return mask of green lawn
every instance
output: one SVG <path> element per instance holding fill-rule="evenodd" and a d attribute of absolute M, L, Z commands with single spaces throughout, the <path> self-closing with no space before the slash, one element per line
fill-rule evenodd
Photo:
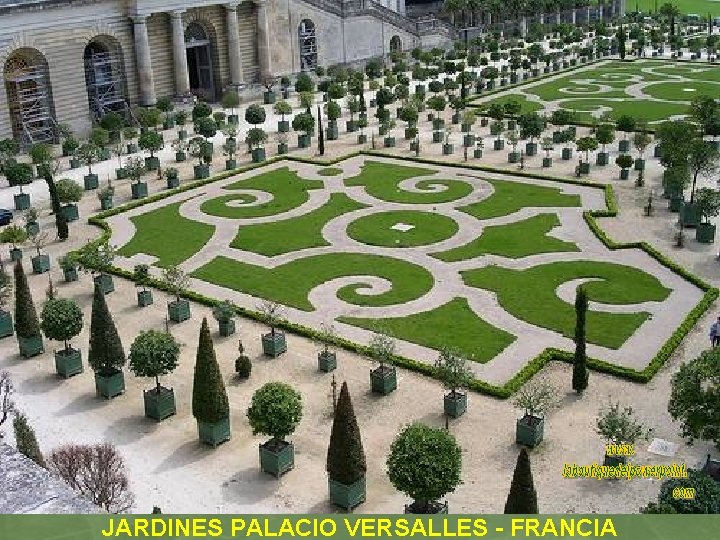
<path fill-rule="evenodd" d="M 438 172 L 427 168 L 401 166 L 368 160 L 364 164 L 359 175 L 345 179 L 345 186 L 364 186 L 367 193 L 373 197 L 384 201 L 411 204 L 433 204 L 453 201 L 469 195 L 473 189 L 471 185 L 457 180 L 425 180 L 417 183 L 417 187 L 428 191 L 419 193 L 402 190 L 398 187 L 402 181 L 416 177 L 432 175 Z M 441 185 L 446 186 L 445 190 L 437 192 L 431 191 L 431 185 Z"/>
<path fill-rule="evenodd" d="M 193 277 L 257 297 L 271 300 L 306 311 L 313 311 L 324 306 L 313 307 L 308 300 L 308 294 L 315 287 L 333 279 L 346 276 L 375 276 L 386 279 L 392 283 L 392 289 L 380 295 L 359 295 L 357 291 L 367 288 L 359 277 L 356 285 L 348 285 L 338 290 L 338 297 L 346 302 L 361 306 L 386 306 L 405 303 L 423 296 L 432 288 L 434 281 L 432 275 L 423 268 L 403 260 L 383 256 L 349 253 L 335 253 L 313 256 L 287 263 L 272 269 L 267 269 L 220 256 L 193 272 Z"/>
<path fill-rule="evenodd" d="M 582 205 L 580 195 L 566 195 L 559 189 L 519 182 L 499 180 L 486 178 L 485 180 L 492 184 L 494 190 L 491 196 L 483 200 L 458 209 L 478 219 L 487 219 L 511 214 L 525 207 L 574 207 Z"/>
<path fill-rule="evenodd" d="M 335 167 L 327 167 L 318 170 L 317 173 L 322 176 L 336 176 L 342 174 L 342 169 Z"/>
<path fill-rule="evenodd" d="M 505 96 L 479 103 L 478 106 L 482 111 L 487 109 L 492 103 L 498 103 L 504 106 L 508 101 L 517 101 L 521 106 L 520 114 L 523 114 L 542 111 L 544 107 L 542 103 L 530 101 L 528 99 L 525 95 L 519 94 L 511 94 Z"/>
<path fill-rule="evenodd" d="M 707 82 L 703 81 L 682 81 L 678 82 L 667 82 L 654 84 L 644 88 L 644 93 L 656 98 L 672 101 L 681 101 L 688 102 L 697 96 L 705 96 L 716 97 L 720 92 L 720 83 Z"/>
<path fill-rule="evenodd" d="M 301 178 L 294 172 L 286 168 L 282 168 L 244 179 L 229 185 L 223 188 L 229 190 L 250 189 L 263 191 L 271 194 L 273 198 L 269 202 L 255 206 L 239 207 L 229 206 L 225 203 L 235 200 L 245 200 L 246 194 L 233 194 L 221 196 L 207 201 L 201 205 L 201 211 L 209 215 L 237 219 L 258 217 L 279 214 L 286 212 L 307 202 L 309 195 L 308 191 L 314 189 L 320 189 L 324 187 L 324 182 L 317 180 L 309 180 Z"/>
<path fill-rule="evenodd" d="M 241 225 L 231 247 L 271 257 L 281 254 L 316 247 L 320 247 L 330 245 L 322 236 L 322 229 L 331 219 L 344 214 L 367 206 L 351 199 L 343 193 L 332 193 L 328 202 L 319 208 L 299 217 L 268 223 Z"/>
<path fill-rule="evenodd" d="M 459 227 L 455 220 L 442 214 L 414 211 L 387 211 L 361 217 L 349 224 L 347 231 L 348 236 L 355 240 L 369 245 L 402 248 L 426 245 L 436 243 L 448 239 L 457 233 Z M 391 227 L 400 223 L 414 226 L 412 230 L 402 231 L 391 229 Z"/>
<path fill-rule="evenodd" d="M 720 16 L 720 5 L 717 1 L 711 0 L 673 0 L 673 4 L 678 7 L 681 14 L 695 14 L 703 16 L 709 13 L 713 16 Z M 664 0 L 631 0 L 627 2 L 627 11 L 641 11 L 648 14 L 653 13 L 663 5 Z"/>
<path fill-rule="evenodd" d="M 130 256 L 140 253 L 144 253 L 158 258 L 157 265 L 163 267 L 180 264 L 200 250 L 212 237 L 215 230 L 214 226 L 187 219 L 178 214 L 182 201 L 164 206 L 146 213 L 130 218 L 137 231 L 130 241 L 118 250 L 119 255 Z"/>
<path fill-rule="evenodd" d="M 431 254 L 436 258 L 448 262 L 455 262 L 474 258 L 486 254 L 492 254 L 512 258 L 518 258 L 542 253 L 580 251 L 574 243 L 563 241 L 548 235 L 551 230 L 560 225 L 559 217 L 555 214 L 540 214 L 524 220 L 505 225 L 491 226 L 484 229 L 481 235 L 468 244 L 440 253 Z"/>
<path fill-rule="evenodd" d="M 620 100 L 590 99 L 580 99 L 566 100 L 561 103 L 562 108 L 578 111 L 577 117 L 579 122 L 590 123 L 593 118 L 589 112 L 598 110 L 601 106 L 612 108 L 610 113 L 613 118 L 628 114 L 638 120 L 649 122 L 657 122 L 666 120 L 670 116 L 687 114 L 688 106 L 684 104 L 627 98 Z M 585 114 L 581 111 L 589 111 Z"/>
<path fill-rule="evenodd" d="M 559 299 L 556 295 L 557 287 L 570 280 L 582 278 L 598 278 L 602 279 L 585 284 L 589 300 L 610 304 L 632 304 L 647 301 L 661 301 L 666 299 L 670 292 L 653 276 L 633 267 L 610 263 L 590 261 L 574 261 L 550 263 L 523 270 L 514 270 L 493 266 L 462 272 L 463 281 L 469 286 L 486 289 L 497 293 L 498 299 L 503 308 L 516 317 L 537 326 L 550 329 L 569 337 L 574 336 L 575 318 L 574 306 Z M 616 313 L 589 311 L 587 318 L 587 340 L 592 343 L 615 349 L 621 347 L 626 341 L 648 317 L 648 313 Z"/>
<path fill-rule="evenodd" d="M 454 348 L 466 357 L 480 363 L 486 363 L 515 341 L 515 336 L 493 326 L 482 319 L 470 308 L 466 299 L 456 298 L 446 304 L 435 309 L 403 317 L 381 319 L 342 317 L 339 321 L 374 331 L 378 324 L 396 338 L 437 350 L 447 346 Z"/>

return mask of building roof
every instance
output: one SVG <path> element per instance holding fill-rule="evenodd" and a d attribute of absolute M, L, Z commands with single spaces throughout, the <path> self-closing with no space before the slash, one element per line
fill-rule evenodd
<path fill-rule="evenodd" d="M 21 454 L 14 448 L 0 441 L 0 514 L 69 514 L 74 513 L 83 514 L 102 513 L 101 509 L 79 495 L 60 479 Z"/>

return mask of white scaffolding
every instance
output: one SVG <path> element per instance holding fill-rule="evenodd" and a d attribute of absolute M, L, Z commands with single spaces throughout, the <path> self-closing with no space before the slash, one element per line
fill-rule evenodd
<path fill-rule="evenodd" d="M 106 51 L 93 50 L 85 59 L 86 81 L 91 111 L 95 120 L 99 121 L 107 112 L 117 112 L 124 116 L 126 120 L 130 120 L 130 113 L 124 91 L 124 84 L 122 63 L 116 55 Z"/>
<path fill-rule="evenodd" d="M 317 66 L 317 56 L 316 37 L 315 26 L 311 21 L 306 19 L 301 21 L 298 30 L 300 57 L 300 63 L 301 71 L 313 71 Z"/>
<path fill-rule="evenodd" d="M 46 65 L 28 66 L 23 60 L 19 60 L 15 66 L 9 66 L 5 75 L 13 132 L 23 145 L 27 146 L 40 142 L 57 143 L 56 123 L 52 114 L 50 90 Z"/>

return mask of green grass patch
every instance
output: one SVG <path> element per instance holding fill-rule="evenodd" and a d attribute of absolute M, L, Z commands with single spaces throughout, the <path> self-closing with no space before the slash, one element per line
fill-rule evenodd
<path fill-rule="evenodd" d="M 524 94 L 511 94 L 479 103 L 478 106 L 482 111 L 486 110 L 491 104 L 497 103 L 503 106 L 510 101 L 515 101 L 519 103 L 521 107 L 520 115 L 534 112 L 538 112 L 544 109 L 544 104 L 532 101 L 530 101 Z"/>
<path fill-rule="evenodd" d="M 357 241 L 370 245 L 402 248 L 426 245 L 436 243 L 448 239 L 457 233 L 459 226 L 452 218 L 439 214 L 416 211 L 387 211 L 361 217 L 350 223 L 347 229 L 348 236 Z M 403 232 L 390 227 L 400 223 L 414 226 L 414 228 Z"/>
<path fill-rule="evenodd" d="M 672 3 L 677 7 L 681 14 L 696 14 L 702 16 L 709 14 L 713 16 L 720 16 L 720 6 L 716 0 L 674 0 Z M 627 5 L 628 12 L 638 10 L 649 14 L 654 12 L 664 3 L 654 0 L 635 0 L 635 2 L 630 1 Z"/>
<path fill-rule="evenodd" d="M 495 292 L 502 307 L 516 317 L 534 325 L 553 330 L 571 338 L 574 334 L 575 320 L 574 306 L 561 300 L 556 295 L 556 288 L 567 281 L 582 278 L 598 278 L 602 281 L 591 281 L 585 285 L 589 300 L 609 304 L 633 304 L 648 301 L 661 301 L 666 299 L 670 292 L 653 276 L 633 267 L 610 263 L 591 261 L 573 261 L 546 264 L 523 270 L 514 270 L 493 266 L 462 272 L 463 281 L 469 286 L 485 289 Z M 621 347 L 625 342 L 648 317 L 649 313 L 616 313 L 589 311 L 587 318 L 587 340 L 592 343 L 615 349 Z"/>
<path fill-rule="evenodd" d="M 593 116 L 588 112 L 596 111 L 602 107 L 610 108 L 613 119 L 623 115 L 632 115 L 635 119 L 650 122 L 657 122 L 666 120 L 670 116 L 687 114 L 688 106 L 683 104 L 630 98 L 625 98 L 621 100 L 603 99 L 575 99 L 565 100 L 560 103 L 561 108 L 577 111 L 578 122 L 587 123 L 593 121 Z"/>
<path fill-rule="evenodd" d="M 644 88 L 643 92 L 648 95 L 657 98 L 672 101 L 679 101 L 690 102 L 694 97 L 703 96 L 708 96 L 712 97 L 717 96 L 720 91 L 720 84 L 711 82 L 701 81 L 680 81 L 678 82 L 665 82 L 651 85 Z M 686 91 L 686 89 L 692 89 L 692 91 Z"/>
<path fill-rule="evenodd" d="M 130 241 L 118 250 L 119 254 L 127 257 L 141 253 L 157 257 L 157 266 L 166 267 L 179 264 L 191 257 L 203 247 L 213 236 L 216 227 L 211 225 L 184 218 L 179 214 L 179 206 L 184 203 L 179 201 L 130 218 L 136 229 L 135 234 Z"/>
<path fill-rule="evenodd" d="M 486 322 L 473 311 L 465 298 L 456 298 L 446 304 L 432 310 L 403 317 L 378 319 L 368 318 L 340 317 L 339 321 L 373 331 L 379 326 L 396 338 L 436 350 L 448 346 L 455 349 L 467 358 L 477 362 L 484 363 L 495 357 L 514 341 L 517 337 Z"/>
<path fill-rule="evenodd" d="M 201 211 L 209 215 L 236 219 L 260 217 L 284 213 L 305 203 L 309 197 L 309 190 L 324 188 L 324 182 L 317 180 L 309 180 L 301 178 L 297 173 L 287 168 L 281 168 L 238 181 L 225 187 L 228 190 L 250 189 L 263 191 L 271 194 L 274 198 L 266 203 L 254 206 L 240 207 L 227 206 L 228 202 L 236 200 L 246 201 L 247 194 L 235 194 L 220 196 L 207 201 L 201 205 Z"/>
<path fill-rule="evenodd" d="M 424 204 L 443 203 L 459 199 L 468 195 L 473 191 L 473 187 L 467 183 L 455 180 L 422 180 L 416 183 L 416 187 L 427 192 L 412 192 L 399 189 L 399 184 L 404 181 L 415 177 L 435 174 L 437 171 L 425 168 L 402 166 L 367 160 L 362 167 L 360 175 L 345 179 L 345 186 L 364 186 L 367 193 L 373 197 L 384 201 L 411 204 Z M 441 185 L 447 188 L 442 191 L 431 191 L 433 185 Z"/>
<path fill-rule="evenodd" d="M 294 261 L 269 269 L 244 263 L 221 256 L 217 257 L 192 273 L 193 277 L 260 298 L 271 300 L 306 311 L 316 310 L 308 300 L 308 294 L 315 287 L 335 278 L 346 276 L 376 276 L 391 281 L 392 287 L 389 291 L 375 295 L 364 295 L 356 292 L 367 288 L 359 277 L 356 285 L 345 286 L 338 290 L 338 298 L 355 305 L 364 306 L 385 306 L 405 303 L 423 296 L 432 288 L 434 281 L 432 275 L 425 269 L 409 262 L 384 256 L 349 253 L 333 253 L 313 256 Z"/>
<path fill-rule="evenodd" d="M 328 202 L 321 207 L 302 216 L 290 219 L 268 223 L 241 225 L 231 247 L 264 255 L 269 257 L 300 250 L 331 245 L 322 237 L 322 228 L 331 220 L 343 214 L 366 207 L 366 206 L 350 198 L 343 193 L 332 193 Z"/>
<path fill-rule="evenodd" d="M 519 182 L 500 180 L 485 178 L 493 187 L 494 191 L 491 196 L 483 200 L 458 209 L 478 219 L 487 219 L 511 214 L 525 207 L 577 207 L 581 205 L 581 199 L 579 195 L 566 195 L 560 189 Z"/>
<path fill-rule="evenodd" d="M 317 174 L 318 174 L 322 176 L 335 176 L 339 175 L 343 173 L 343 170 L 339 168 L 335 167 L 328 167 L 317 170 Z"/>
<path fill-rule="evenodd" d="M 435 258 L 448 262 L 454 262 L 471 259 L 486 254 L 492 254 L 512 258 L 518 258 L 543 253 L 580 251 L 576 244 L 558 239 L 547 235 L 551 230 L 560 225 L 559 217 L 555 214 L 541 214 L 510 224 L 486 227 L 480 236 L 468 244 L 440 253 L 431 254 Z"/>

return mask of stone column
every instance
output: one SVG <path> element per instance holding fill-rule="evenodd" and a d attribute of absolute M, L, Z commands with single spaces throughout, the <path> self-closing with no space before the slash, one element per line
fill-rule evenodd
<path fill-rule="evenodd" d="M 240 47 L 239 34 L 239 24 L 237 12 L 238 3 L 225 4 L 227 29 L 228 35 L 228 52 L 230 75 L 230 85 L 237 86 L 244 82 L 242 59 Z"/>
<path fill-rule="evenodd" d="M 156 99 L 150 49 L 146 23 L 147 15 L 138 15 L 131 17 L 133 23 L 134 42 L 139 88 L 139 100 L 141 105 L 146 106 L 155 105 Z"/>
<path fill-rule="evenodd" d="M 574 7 L 571 11 L 571 23 L 572 25 L 576 25 L 577 15 L 577 9 L 575 8 Z"/>
<path fill-rule="evenodd" d="M 187 59 L 187 53 L 185 45 L 184 27 L 182 17 L 184 10 L 176 10 L 171 13 L 172 32 L 173 58 L 175 85 L 175 92 L 177 97 L 187 97 L 190 93 L 190 89 Z"/>
<path fill-rule="evenodd" d="M 269 30 L 268 25 L 267 8 L 268 0 L 254 0 L 257 7 L 257 23 L 258 45 L 258 58 L 261 81 L 272 74 L 271 68 L 270 55 Z"/>

